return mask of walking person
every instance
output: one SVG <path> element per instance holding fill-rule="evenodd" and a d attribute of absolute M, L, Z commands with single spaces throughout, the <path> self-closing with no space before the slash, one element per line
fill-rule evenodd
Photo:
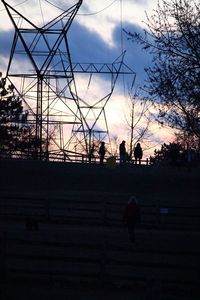
<path fill-rule="evenodd" d="M 135 146 L 134 155 L 136 165 L 138 160 L 139 161 L 139 165 L 141 165 L 141 160 L 143 156 L 143 151 L 141 147 L 140 143 L 137 143 L 136 148 Z"/>
<path fill-rule="evenodd" d="M 134 196 L 131 196 L 128 201 L 128 203 L 125 210 L 124 216 L 124 220 L 126 223 L 128 230 L 130 240 L 134 243 L 135 241 L 135 228 L 137 224 L 141 222 L 141 218 L 140 207 L 138 203 L 138 202 Z"/>
<path fill-rule="evenodd" d="M 101 142 L 100 148 L 99 149 L 100 161 L 100 165 L 103 165 L 104 161 L 104 159 L 106 151 L 105 146 L 105 142 Z"/>
<path fill-rule="evenodd" d="M 126 152 L 125 141 L 123 140 L 119 147 L 120 162 L 120 165 L 124 165 L 126 161 Z"/>

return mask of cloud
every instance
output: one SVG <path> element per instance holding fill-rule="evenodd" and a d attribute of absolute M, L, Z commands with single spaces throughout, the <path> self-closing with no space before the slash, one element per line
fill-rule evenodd
<path fill-rule="evenodd" d="M 116 25 L 112 33 L 112 38 L 114 42 L 114 46 L 111 46 L 107 43 L 95 32 L 88 30 L 88 28 L 83 26 L 76 22 L 74 22 L 70 30 L 69 37 L 69 44 L 71 52 L 72 61 L 77 62 L 97 62 L 112 63 L 120 55 L 122 50 L 121 47 L 126 51 L 125 59 L 124 61 L 132 70 L 136 72 L 136 79 L 137 85 L 143 85 L 146 78 L 146 74 L 144 68 L 150 65 L 152 60 L 152 56 L 144 50 L 142 50 L 142 47 L 135 42 L 128 40 L 128 36 L 123 32 L 123 45 L 121 45 L 121 28 Z M 142 32 L 142 28 L 140 26 L 129 23 L 125 23 L 124 27 L 127 31 L 134 32 Z"/>
<path fill-rule="evenodd" d="M 126 50 L 125 61 L 126 65 L 136 72 L 136 85 L 139 86 L 143 85 L 146 75 L 143 69 L 147 66 L 151 64 L 151 56 L 147 53 L 141 49 L 141 46 L 127 39 L 127 37 L 123 32 L 123 42 L 121 39 L 121 29 L 120 24 L 116 23 L 112 31 L 112 38 L 113 44 L 112 46 L 100 35 L 94 30 L 89 29 L 88 27 L 81 24 L 75 18 L 71 26 L 68 34 L 69 44 L 72 62 L 97 63 L 112 63 L 121 53 L 122 49 Z M 3 31 L 0 32 L 0 41 L 2 46 L 1 51 L 0 69 L 5 68 L 6 61 L 8 61 L 12 40 L 14 29 L 13 30 Z M 128 23 L 123 23 L 123 27 L 128 31 L 133 32 L 140 32 L 143 30 L 139 25 L 130 23 L 126 22 Z M 117 91 L 121 93 L 123 88 L 124 78 L 121 82 L 121 90 L 120 87 Z"/>
<path fill-rule="evenodd" d="M 12 43 L 13 35 L 13 31 L 2 31 L 1 29 L 0 34 L 0 43 L 1 47 L 0 49 L 1 55 L 6 56 L 8 56 Z"/>
<path fill-rule="evenodd" d="M 12 30 L 6 31 L 2 31 L 1 29 L 0 34 L 0 71 L 5 72 L 6 69 L 8 64 L 12 42 L 14 32 Z"/>
<path fill-rule="evenodd" d="M 152 59 L 152 55 L 142 49 L 141 45 L 137 44 L 137 43 L 132 41 L 129 39 L 127 34 L 123 32 L 123 38 L 121 41 L 121 35 L 120 28 L 118 27 L 117 26 L 113 32 L 113 41 L 114 39 L 116 45 L 118 45 L 118 49 L 122 46 L 125 51 L 126 49 L 125 63 L 130 67 L 136 72 L 136 84 L 141 87 L 144 83 L 146 79 L 146 74 L 144 70 L 147 67 L 151 65 Z M 143 29 L 139 26 L 135 24 L 129 23 L 124 23 L 123 25 L 123 29 L 124 29 L 128 32 L 134 33 L 135 32 L 143 34 Z"/>
<path fill-rule="evenodd" d="M 97 12 L 109 4 L 109 1 L 96 2 L 89 0 L 83 1 L 83 3 L 78 13 L 70 28 L 69 35 L 69 44 L 71 52 L 72 61 L 89 62 L 113 62 L 121 53 L 121 30 L 119 16 L 119 4 L 117 0 L 115 3 L 102 14 L 98 14 L 87 18 L 84 14 L 92 11 Z M 144 51 L 142 51 L 140 46 L 135 43 L 128 41 L 126 36 L 123 33 L 123 49 L 126 50 L 126 55 L 125 60 L 127 65 L 137 73 L 137 84 L 141 85 L 145 78 L 144 67 L 150 64 L 151 56 Z M 0 61 L 0 68 L 5 67 L 5 58 L 8 58 L 10 50 L 12 38 L 14 30 L 10 29 L 10 23 L 6 32 L 1 30 L 0 34 L 1 50 L 1 58 L 3 55 L 3 60 Z M 133 1 L 124 1 L 123 8 L 124 17 L 133 11 L 134 5 L 140 6 L 140 10 L 145 4 L 147 5 L 149 1 Z M 131 32 L 142 30 L 140 26 L 131 22 L 123 22 L 123 28 Z M 24 7 L 26 12 L 30 4 L 36 1 L 28 1 L 21 6 L 17 6 L 16 9 L 22 11 Z M 48 13 L 53 10 L 51 5 L 42 0 L 42 5 L 48 8 Z M 35 7 L 31 11 L 33 20 L 42 18 L 37 16 Z M 61 0 L 56 2 L 57 6 L 66 7 L 66 3 Z M 72 0 L 68 5 L 72 5 L 78 1 Z M 107 30 L 109 37 L 105 38 L 104 34 Z M 114 10 L 117 14 L 112 14 Z M 54 13 L 50 13 L 51 16 Z"/>
<path fill-rule="evenodd" d="M 73 61 L 92 62 L 97 62 L 97 61 L 101 62 L 110 60 L 111 61 L 112 52 L 112 48 L 95 32 L 89 30 L 85 27 L 76 22 L 74 22 L 71 27 L 70 29 L 69 36 L 69 44 L 71 52 L 72 59 Z"/>

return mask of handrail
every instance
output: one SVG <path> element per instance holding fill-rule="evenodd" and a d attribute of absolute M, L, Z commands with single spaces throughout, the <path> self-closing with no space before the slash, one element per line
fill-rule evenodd
<path fill-rule="evenodd" d="M 92 164 L 100 164 L 100 160 L 99 156 L 93 156 L 91 160 L 90 161 L 87 155 L 79 153 L 67 152 L 67 155 L 65 152 L 61 153 L 50 153 L 47 155 L 44 153 L 42 157 L 40 158 L 35 157 L 34 154 L 28 151 L 27 152 L 17 153 L 18 152 L 2 149 L 0 151 L 0 159 L 12 159 L 33 160 L 51 161 L 64 162 L 83 163 Z M 104 165 L 108 165 L 109 164 L 109 160 L 110 158 L 114 158 L 116 166 L 117 165 L 121 164 L 120 163 L 119 157 L 111 156 L 107 156 L 104 161 Z M 151 164 L 150 160 L 151 159 L 147 158 L 141 160 L 141 165 L 145 165 L 150 166 Z M 132 159 L 128 161 L 127 160 L 126 165 L 138 165 L 140 164 L 136 164 L 136 159 Z"/>

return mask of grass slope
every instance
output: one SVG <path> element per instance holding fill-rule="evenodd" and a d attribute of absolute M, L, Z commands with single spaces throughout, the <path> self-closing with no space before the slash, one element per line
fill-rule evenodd
<path fill-rule="evenodd" d="M 0 160 L 1 175 L 0 184 L 0 193 L 12 193 L 21 194 L 28 193 L 59 194 L 63 194 L 70 191 L 74 191 L 82 193 L 86 191 L 94 192 L 117 193 L 126 195 L 130 194 L 134 194 L 145 202 L 158 201 L 164 201 L 182 204 L 187 204 L 188 201 L 197 205 L 199 204 L 199 195 L 200 191 L 199 182 L 200 176 L 199 169 L 195 169 L 189 170 L 185 168 L 160 167 L 154 166 L 139 166 L 127 165 L 123 167 L 118 166 L 114 169 L 110 169 L 96 165 L 69 163 L 46 162 L 34 161 L 6 160 Z"/>

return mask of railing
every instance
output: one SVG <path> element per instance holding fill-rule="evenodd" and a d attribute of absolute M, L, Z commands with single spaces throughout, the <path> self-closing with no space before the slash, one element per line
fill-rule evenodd
<path fill-rule="evenodd" d="M 13 152 L 6 150 L 1 150 L 0 153 L 0 158 L 7 159 L 13 159 L 32 160 L 36 160 L 36 159 L 44 161 L 48 161 L 67 162 L 81 163 L 94 164 L 99 164 L 100 162 L 99 156 L 93 156 L 90 161 L 88 157 L 88 156 L 84 154 L 70 152 L 66 154 L 67 153 L 47 153 L 49 154 L 43 153 L 41 157 L 37 157 L 32 154 L 28 152 L 18 153 L 13 151 Z M 114 158 L 114 164 L 119 165 L 119 158 L 117 157 L 112 156 L 110 157 L 106 157 L 104 161 L 104 165 L 109 165 L 109 160 L 110 158 Z M 141 165 L 150 165 L 151 163 L 149 158 L 147 158 L 141 160 Z M 135 165 L 136 165 L 136 161 L 133 159 L 129 160 L 127 160 L 126 164 Z"/>

